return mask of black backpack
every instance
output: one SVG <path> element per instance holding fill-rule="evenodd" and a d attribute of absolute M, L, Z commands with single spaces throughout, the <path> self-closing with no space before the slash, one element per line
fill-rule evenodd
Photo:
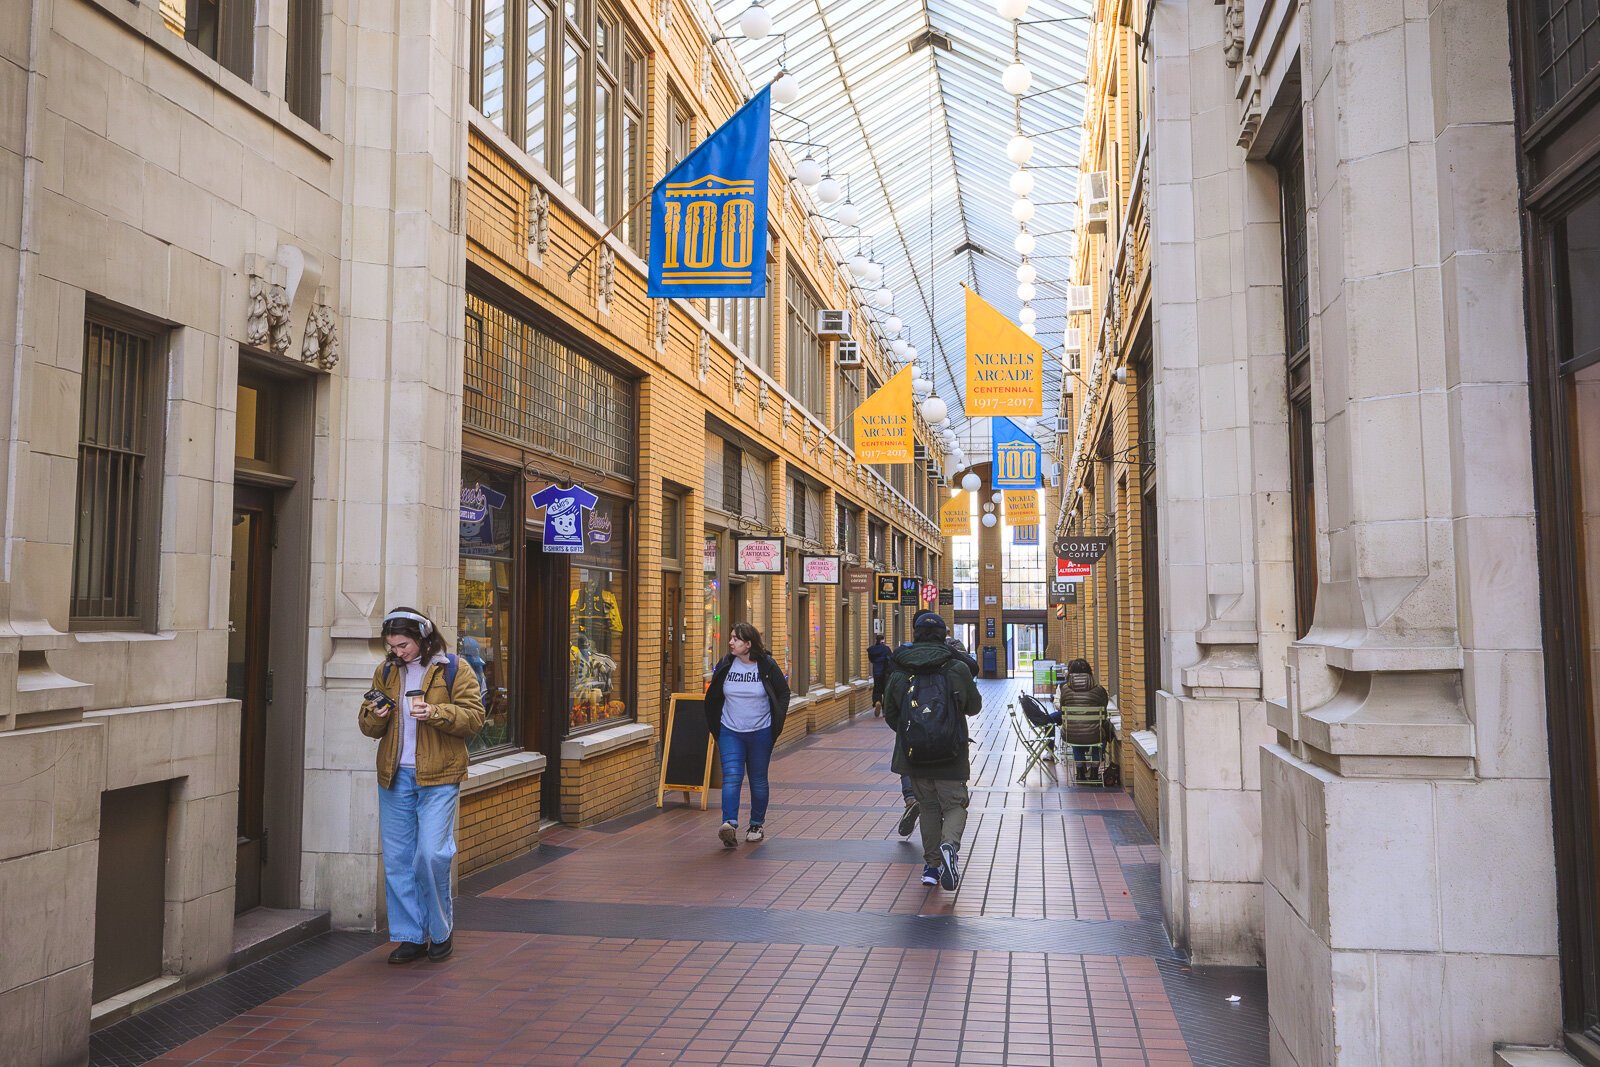
<path fill-rule="evenodd" d="M 902 712 L 901 731 L 903 746 L 907 761 L 915 766 L 948 762 L 964 753 L 967 743 L 965 724 L 956 706 L 948 678 L 942 666 L 936 670 L 910 675 Z"/>

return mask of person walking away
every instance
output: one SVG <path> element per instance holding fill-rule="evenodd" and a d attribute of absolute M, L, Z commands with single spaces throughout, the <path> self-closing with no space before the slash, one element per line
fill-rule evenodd
<path fill-rule="evenodd" d="M 716 666 L 703 703 L 709 730 L 717 741 L 722 771 L 722 824 L 717 834 L 725 848 L 736 848 L 740 799 L 744 777 L 749 776 L 751 799 L 750 821 L 745 838 L 750 844 L 763 840 L 769 793 L 768 774 L 772 752 L 783 727 L 791 695 L 785 676 L 765 648 L 760 631 L 744 622 L 733 625 L 729 642 L 730 653 Z"/>
<path fill-rule="evenodd" d="M 482 729 L 484 716 L 477 674 L 449 653 L 433 621 L 411 607 L 398 607 L 385 616 L 380 630 L 387 652 L 359 709 L 358 724 L 363 735 L 379 740 L 376 760 L 389 935 L 398 944 L 389 957 L 390 964 L 404 964 L 424 956 L 437 962 L 453 954 L 453 908 L 450 884 L 451 863 L 456 853 L 454 826 L 460 784 L 467 774 L 467 740 Z"/>
<path fill-rule="evenodd" d="M 970 668 L 945 643 L 948 627 L 936 612 L 924 611 L 913 620 L 913 643 L 895 652 L 884 698 L 884 719 L 896 732 L 892 769 L 910 779 L 919 808 L 924 863 L 923 883 L 954 891 L 960 882 L 960 853 L 969 797 L 967 782 L 970 776 L 967 718 L 980 712 L 982 701 Z"/>
<path fill-rule="evenodd" d="M 866 651 L 872 667 L 873 683 L 872 697 L 875 716 L 881 716 L 884 688 L 889 672 L 889 661 L 893 652 L 883 635 L 879 633 Z"/>
<path fill-rule="evenodd" d="M 1068 661 L 1067 678 L 1060 688 L 1058 703 L 1064 713 L 1069 709 L 1098 709 L 1100 716 L 1095 724 L 1069 723 L 1064 729 L 1066 743 L 1072 746 L 1076 782 L 1089 778 L 1089 762 L 1093 756 L 1092 746 L 1105 743 L 1109 714 L 1109 695 L 1104 687 L 1096 683 L 1090 664 L 1083 657 Z"/>

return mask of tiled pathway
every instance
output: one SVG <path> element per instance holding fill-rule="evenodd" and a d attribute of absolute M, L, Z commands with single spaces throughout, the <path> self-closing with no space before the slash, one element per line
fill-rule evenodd
<path fill-rule="evenodd" d="M 986 710 L 979 722 L 963 885 L 954 895 L 920 885 L 920 847 L 898 839 L 899 785 L 887 767 L 891 738 L 880 719 L 862 718 L 779 755 L 766 843 L 725 851 L 716 839 L 717 812 L 671 806 L 593 829 L 550 831 L 537 852 L 466 880 L 458 906 L 457 955 L 445 963 L 388 967 L 379 939 L 346 934 L 288 951 L 94 1036 L 94 1063 L 412 1064 L 475 1063 L 600 1067 L 628 1064 L 855 1064 L 1182 1065 L 1245 1067 L 1266 1062 L 1264 975 L 1255 970 L 1192 971 L 1172 952 L 1159 922 L 1157 849 L 1124 793 L 1057 784 L 1037 773 L 1024 786 L 1004 710 L 1015 683 L 983 682 Z"/>

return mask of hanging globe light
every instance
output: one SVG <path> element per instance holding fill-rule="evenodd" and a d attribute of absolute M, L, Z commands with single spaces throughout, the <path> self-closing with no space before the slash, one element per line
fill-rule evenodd
<path fill-rule="evenodd" d="M 863 254 L 858 252 L 850 257 L 846 263 L 850 272 L 858 278 L 864 278 L 867 267 L 867 257 Z"/>
<path fill-rule="evenodd" d="M 869 260 L 868 271 L 865 280 L 869 286 L 881 286 L 884 269 L 883 265 L 878 263 L 874 260 Z"/>
<path fill-rule="evenodd" d="M 1002 87 L 1010 94 L 1014 96 L 1020 96 L 1027 92 L 1032 82 L 1033 76 L 1031 70 L 1018 58 L 1006 68 L 1002 75 Z"/>
<path fill-rule="evenodd" d="M 883 326 L 886 332 L 892 336 L 900 334 L 903 327 L 903 323 L 900 317 L 896 315 L 891 315 L 884 321 Z"/>
<path fill-rule="evenodd" d="M 1002 491 L 996 490 L 991 495 L 991 501 L 995 504 L 999 504 L 1004 500 L 1004 495 Z"/>
<path fill-rule="evenodd" d="M 805 187 L 812 187 L 822 180 L 823 172 L 821 165 L 809 154 L 796 165 L 796 177 Z"/>
<path fill-rule="evenodd" d="M 1036 323 L 1025 323 L 1020 326 L 1021 330 L 1029 336 L 1032 337 L 1036 336 Z"/>
<path fill-rule="evenodd" d="M 947 411 L 947 416 L 941 418 L 934 423 L 934 428 L 941 431 L 949 430 L 950 422 Z M 953 431 L 949 435 L 953 439 Z"/>
<path fill-rule="evenodd" d="M 847 198 L 840 206 L 835 217 L 837 222 L 848 227 L 854 227 L 860 222 L 860 209 Z"/>
<path fill-rule="evenodd" d="M 996 7 L 997 12 L 1001 18 L 1009 20 L 1019 20 L 1025 16 L 1029 2 L 1029 0 L 997 0 Z"/>
<path fill-rule="evenodd" d="M 875 296 L 875 300 L 876 304 L 882 307 L 891 307 L 893 300 L 893 291 L 886 287 L 877 289 Z"/>
<path fill-rule="evenodd" d="M 1025 230 L 1019 233 L 1013 244 L 1014 248 L 1020 255 L 1027 256 L 1033 253 L 1037 244 L 1036 238 Z"/>
<path fill-rule="evenodd" d="M 1009 160 L 1020 167 L 1027 163 L 1033 153 L 1033 145 L 1031 140 L 1019 131 L 1007 144 L 1006 153 Z"/>
<path fill-rule="evenodd" d="M 1030 305 L 1024 304 L 1019 313 L 1019 322 L 1025 325 L 1034 323 L 1037 317 L 1037 313 Z"/>
<path fill-rule="evenodd" d="M 974 492 L 978 490 L 981 484 L 981 480 L 977 474 L 969 471 L 962 476 L 961 483 L 963 489 L 970 492 Z"/>
<path fill-rule="evenodd" d="M 992 513 L 986 513 L 981 516 L 982 525 L 990 529 L 998 524 L 998 518 Z"/>
<path fill-rule="evenodd" d="M 791 105 L 798 100 L 800 93 L 800 85 L 794 75 L 784 69 L 772 84 L 771 99 L 780 105 L 785 106 Z"/>
<path fill-rule="evenodd" d="M 913 381 L 913 392 L 919 398 L 927 397 L 931 394 L 933 387 L 933 383 L 927 377 L 916 377 Z"/>
<path fill-rule="evenodd" d="M 1014 219 L 1020 223 L 1025 223 L 1033 218 L 1036 210 L 1032 201 L 1024 197 L 1016 200 L 1011 210 Z"/>
<path fill-rule="evenodd" d="M 890 348 L 895 356 L 903 359 L 907 357 L 910 347 L 907 341 L 903 338 L 895 338 L 891 343 Z"/>
<path fill-rule="evenodd" d="M 1028 197 L 1034 189 L 1035 183 L 1034 177 L 1029 171 L 1020 169 L 1010 177 L 1009 186 L 1014 195 L 1018 197 Z"/>
<path fill-rule="evenodd" d="M 1017 290 L 1018 299 L 1026 303 L 1034 299 L 1037 295 L 1035 286 L 1030 283 L 1023 283 L 1018 285 Z"/>
<path fill-rule="evenodd" d="M 738 22 L 740 31 L 745 38 L 756 41 L 763 40 L 770 32 L 772 24 L 771 16 L 762 5 L 762 0 L 752 0 L 751 6 L 740 15 Z"/>
<path fill-rule="evenodd" d="M 818 201 L 825 205 L 830 205 L 839 200 L 843 194 L 843 189 L 839 182 L 830 175 L 825 175 L 818 184 L 815 191 Z"/>
<path fill-rule="evenodd" d="M 1024 261 L 1017 269 L 1016 276 L 1019 283 L 1027 284 L 1031 284 L 1035 282 L 1037 278 L 1037 270 L 1031 263 Z"/>
<path fill-rule="evenodd" d="M 933 395 L 922 402 L 920 410 L 924 419 L 931 424 L 935 424 L 945 419 L 948 413 L 947 403 L 940 397 Z"/>

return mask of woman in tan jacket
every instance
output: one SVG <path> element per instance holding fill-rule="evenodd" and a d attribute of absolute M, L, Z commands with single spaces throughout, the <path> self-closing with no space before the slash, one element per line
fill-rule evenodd
<path fill-rule="evenodd" d="M 401 965 L 424 956 L 441 961 L 452 953 L 453 910 L 450 889 L 451 864 L 456 851 L 453 829 L 459 789 L 467 770 L 467 740 L 482 728 L 484 716 L 476 673 L 445 651 L 445 643 L 431 619 L 411 608 L 399 607 L 386 614 L 381 630 L 387 653 L 360 708 L 359 725 L 364 735 L 379 739 L 377 762 L 381 840 L 383 846 L 389 933 L 398 944 L 388 962 Z"/>

